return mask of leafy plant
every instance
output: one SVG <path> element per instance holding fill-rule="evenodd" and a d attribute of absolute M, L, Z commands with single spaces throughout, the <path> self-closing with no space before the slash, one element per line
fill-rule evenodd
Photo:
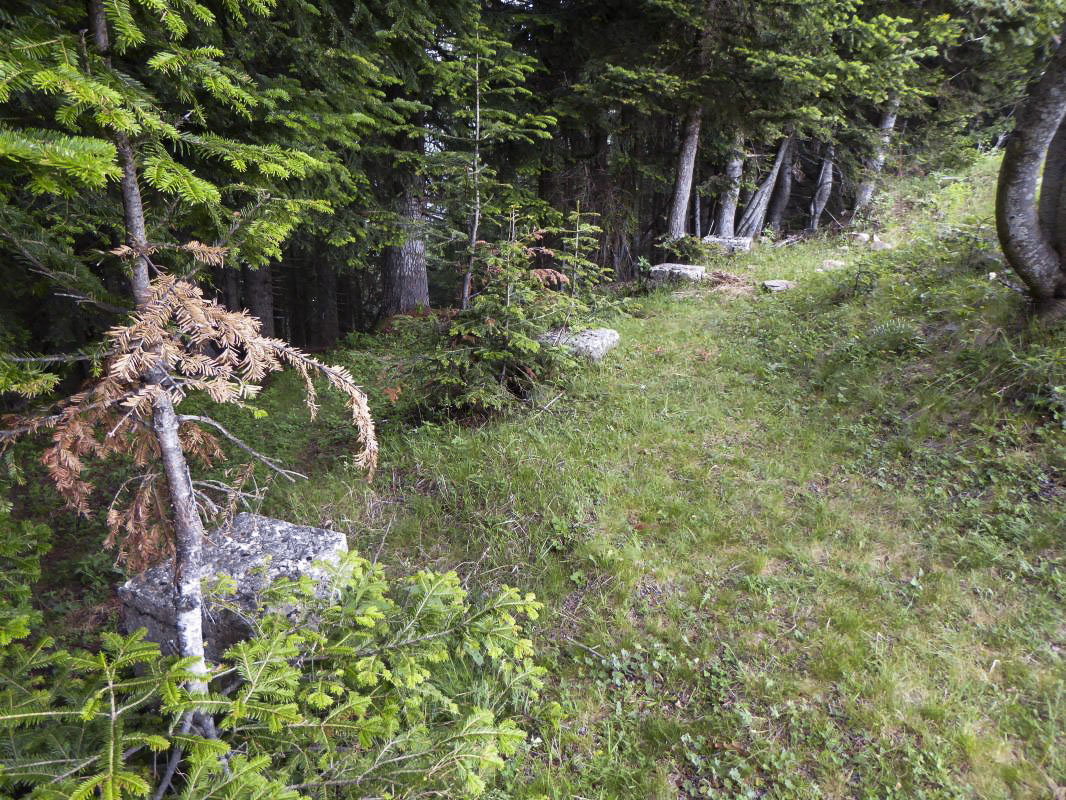
<path fill-rule="evenodd" d="M 479 242 L 477 253 L 477 286 L 468 309 L 457 313 L 450 323 L 447 345 L 430 357 L 429 402 L 431 406 L 472 411 L 499 411 L 515 400 L 526 396 L 535 384 L 546 379 L 570 361 L 563 351 L 543 339 L 546 332 L 579 324 L 595 306 L 592 291 L 604 275 L 589 256 L 598 228 L 583 220 L 579 210 L 570 215 L 570 228 L 552 229 L 530 228 L 519 235 L 517 221 L 512 217 L 509 239 L 495 244 Z M 561 244 L 558 248 L 548 247 L 544 242 L 553 234 Z"/>
<path fill-rule="evenodd" d="M 5 741 L 0 756 L 0 791 L 45 798 L 102 796 L 118 799 L 179 792 L 183 797 L 254 797 L 261 798 L 334 797 L 336 791 L 397 798 L 436 793 L 465 798 L 482 794 L 491 775 L 525 738 L 513 717 L 516 706 L 537 695 L 544 671 L 532 662 L 533 649 L 520 618 L 535 619 L 541 607 L 532 596 L 506 587 L 477 603 L 471 602 L 455 574 L 421 571 L 405 579 L 386 581 L 382 568 L 352 554 L 330 571 L 325 592 L 308 579 L 279 582 L 262 593 L 254 637 L 231 648 L 211 675 L 211 693 L 197 696 L 186 689 L 192 659 L 161 657 L 158 646 L 143 639 L 143 631 L 125 637 L 107 632 L 100 653 L 58 650 L 49 638 L 32 645 L 10 644 L 0 654 L 0 725 Z M 216 739 L 198 728 L 192 710 L 207 711 L 218 720 Z"/>

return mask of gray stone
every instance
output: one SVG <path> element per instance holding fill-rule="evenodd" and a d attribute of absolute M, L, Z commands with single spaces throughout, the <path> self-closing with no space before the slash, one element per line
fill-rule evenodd
<path fill-rule="evenodd" d="M 876 251 L 884 251 L 893 249 L 894 245 L 888 242 L 881 240 L 880 237 L 875 234 L 870 244 L 870 249 Z"/>
<path fill-rule="evenodd" d="M 825 270 L 830 270 L 842 268 L 846 266 L 846 262 L 840 260 L 830 259 L 825 259 L 822 264 L 822 268 Z"/>
<path fill-rule="evenodd" d="M 584 357 L 594 361 L 600 361 L 608 352 L 619 344 L 620 337 L 616 329 L 600 328 L 571 333 L 563 330 L 551 331 L 539 338 L 542 343 L 560 346 L 565 348 L 575 355 Z"/>
<path fill-rule="evenodd" d="M 205 598 L 203 625 L 206 659 L 216 662 L 226 649 L 250 636 L 252 629 L 249 618 L 259 608 L 259 594 L 278 578 L 310 577 L 322 591 L 326 591 L 326 572 L 317 562 L 337 564 L 348 549 L 345 535 L 338 532 L 298 525 L 249 513 L 237 514 L 231 526 L 219 528 L 207 535 L 204 546 L 201 578 L 208 588 L 220 578 L 228 576 L 236 582 L 236 593 L 215 599 Z M 160 644 L 164 653 L 176 653 L 173 599 L 173 561 L 167 561 L 126 582 L 117 590 L 122 603 L 122 626 L 128 632 L 143 627 L 148 631 L 147 639 Z"/>
<path fill-rule="evenodd" d="M 870 242 L 870 234 L 863 232 L 853 232 L 848 234 L 848 236 L 858 243 L 863 244 Z"/>
<path fill-rule="evenodd" d="M 723 237 L 710 235 L 703 237 L 702 242 L 706 244 L 716 245 L 723 249 L 726 253 L 732 254 L 738 252 L 747 252 L 751 250 L 752 242 L 752 237 Z"/>
<path fill-rule="evenodd" d="M 664 263 L 651 267 L 650 277 L 653 282 L 687 281 L 698 282 L 703 281 L 706 277 L 706 270 L 702 266 L 671 263 Z"/>
<path fill-rule="evenodd" d="M 794 282 L 786 280 L 766 280 L 768 281 L 763 281 L 761 285 L 764 291 L 775 293 L 785 291 L 793 288 L 797 285 Z"/>

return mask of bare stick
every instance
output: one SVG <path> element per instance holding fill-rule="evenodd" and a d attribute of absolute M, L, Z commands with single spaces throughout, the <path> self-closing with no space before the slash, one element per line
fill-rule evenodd
<path fill-rule="evenodd" d="M 305 475 L 282 467 L 271 459 L 254 450 L 212 418 L 199 415 L 178 415 L 178 423 L 195 422 L 212 426 L 232 443 L 261 462 L 266 466 L 291 482 L 295 482 L 297 478 L 302 479 L 308 479 Z"/>
<path fill-rule="evenodd" d="M 156 792 L 153 796 L 153 800 L 161 800 L 166 791 L 171 785 L 174 775 L 180 763 L 183 754 L 182 748 L 179 744 L 175 744 L 170 756 L 165 772 Z M 181 731 L 182 734 L 187 734 L 192 726 L 193 718 L 193 712 L 186 712 L 182 722 Z"/>

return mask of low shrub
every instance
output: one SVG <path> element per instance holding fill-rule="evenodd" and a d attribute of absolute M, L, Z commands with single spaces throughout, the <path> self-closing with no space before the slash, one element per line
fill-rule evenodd
<path fill-rule="evenodd" d="M 143 640 L 143 631 L 126 636 L 106 632 L 100 652 L 66 651 L 47 638 L 32 645 L 10 643 L 0 651 L 0 797 L 84 798 L 96 795 L 111 798 L 178 795 L 189 798 L 239 798 L 477 796 L 526 736 L 515 721 L 515 711 L 538 693 L 543 670 L 532 664 L 532 647 L 520 618 L 535 619 L 541 604 L 507 586 L 475 604 L 452 573 L 419 572 L 405 579 L 386 581 L 382 568 L 352 554 L 330 573 L 329 596 L 319 600 L 309 580 L 280 582 L 262 594 L 255 636 L 231 648 L 213 671 L 210 696 L 192 697 L 183 689 L 189 660 L 161 656 L 158 645 Z"/>

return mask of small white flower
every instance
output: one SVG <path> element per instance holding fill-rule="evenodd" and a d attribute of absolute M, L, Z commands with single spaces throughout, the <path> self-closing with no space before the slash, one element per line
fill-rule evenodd
<path fill-rule="evenodd" d="M 994 280 L 998 277 L 996 272 L 990 272 L 988 275 L 988 279 L 990 280 Z"/>

